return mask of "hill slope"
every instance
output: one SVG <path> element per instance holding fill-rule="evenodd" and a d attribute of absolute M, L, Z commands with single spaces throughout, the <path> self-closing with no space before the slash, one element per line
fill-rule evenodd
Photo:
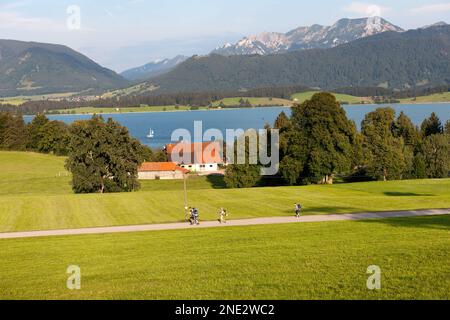
<path fill-rule="evenodd" d="M 126 85 L 129 82 L 111 70 L 102 67 L 85 56 L 65 46 L 32 42 L 25 42 L 10 40 L 0 40 L 0 96 L 23 95 L 41 94 L 55 92 L 76 92 L 88 89 L 108 89 Z"/>
<path fill-rule="evenodd" d="M 221 90 L 237 90 L 263 87 L 300 85 L 330 89 L 347 86 L 379 86 L 395 89 L 402 89 L 416 86 L 446 84 L 450 83 L 450 26 L 437 26 L 432 28 L 413 30 L 404 33 L 387 32 L 362 39 L 330 49 L 316 49 L 264 56 L 257 55 L 249 56 L 231 56 L 213 55 L 205 57 L 194 57 L 181 64 L 174 70 L 153 80 L 149 85 L 159 87 L 158 92 Z"/>
<path fill-rule="evenodd" d="M 213 53 L 224 55 L 248 55 L 257 54 L 262 55 L 278 53 L 295 50 L 304 49 L 330 48 L 362 38 L 388 31 L 402 32 L 402 29 L 379 17 L 372 18 L 352 19 L 341 19 L 332 26 L 327 26 L 315 25 L 307 27 L 300 27 L 285 34 L 281 33 L 268 32 L 247 37 L 235 44 L 227 44 L 213 51 Z"/>

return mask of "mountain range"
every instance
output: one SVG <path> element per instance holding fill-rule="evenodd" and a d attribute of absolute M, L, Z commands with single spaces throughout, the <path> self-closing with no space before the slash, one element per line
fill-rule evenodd
<path fill-rule="evenodd" d="M 301 85 L 326 89 L 351 86 L 376 86 L 400 90 L 418 86 L 430 86 L 450 83 L 450 25 L 438 25 L 431 27 L 403 32 L 390 31 L 360 39 L 328 49 L 314 49 L 288 52 L 283 54 L 261 55 L 233 55 L 227 56 L 215 54 L 208 56 L 196 56 L 186 61 L 170 72 L 155 78 L 147 84 L 158 89 L 158 93 L 177 92 L 190 92 L 224 90 L 243 90 L 261 87 Z"/>
<path fill-rule="evenodd" d="M 126 71 L 120 75 L 99 65 L 87 57 L 65 46 L 60 45 L 9 40 L 0 40 L 0 96 L 33 95 L 66 92 L 82 92 L 87 95 L 124 88 L 125 95 L 132 95 L 223 90 L 243 90 L 264 87 L 295 86 L 299 85 L 327 89 L 350 86 L 376 86 L 400 90 L 411 87 L 450 84 L 450 26 L 443 22 L 415 30 L 405 31 L 381 18 L 343 19 L 330 27 L 316 26 L 298 28 L 285 34 L 272 33 L 251 37 L 234 45 L 226 45 L 224 50 L 219 49 L 207 56 L 179 57 L 157 61 Z"/>
<path fill-rule="evenodd" d="M 300 27 L 289 32 L 285 33 L 266 32 L 261 34 L 247 37 L 234 44 L 229 43 L 211 52 L 214 54 L 219 54 L 227 56 L 232 55 L 251 55 L 255 54 L 260 55 L 274 54 L 297 50 L 324 48 L 330 48 L 359 39 L 388 31 L 403 32 L 404 30 L 379 17 L 371 17 L 373 18 L 350 19 L 342 19 L 331 26 L 326 26 L 316 25 L 305 27 Z"/>
<path fill-rule="evenodd" d="M 332 26 L 326 26 L 316 25 L 305 27 L 301 27 L 286 33 L 267 32 L 246 37 L 235 44 L 228 43 L 212 51 L 211 54 L 218 54 L 226 56 L 235 55 L 263 55 L 285 53 L 290 51 L 323 48 L 330 48 L 369 36 L 388 31 L 403 32 L 403 29 L 379 17 L 372 18 L 350 19 L 341 19 Z M 175 68 L 179 64 L 188 58 L 183 56 L 179 56 L 173 59 L 167 59 L 155 61 L 141 67 L 131 69 L 123 72 L 121 75 L 130 80 L 148 80 L 168 72 Z"/>
<path fill-rule="evenodd" d="M 65 46 L 60 45 L 10 40 L 0 40 L 0 96 L 31 95 L 59 92 L 78 92 L 89 89 L 98 90 L 110 89 L 128 85 L 128 81 L 113 71 L 102 67 L 85 56 Z"/>
<path fill-rule="evenodd" d="M 189 58 L 184 56 L 180 55 L 172 59 L 163 59 L 154 61 L 140 67 L 130 69 L 123 72 L 120 74 L 126 79 L 134 81 L 137 80 L 147 80 L 159 75 L 163 74 L 171 70 L 181 63 Z"/>

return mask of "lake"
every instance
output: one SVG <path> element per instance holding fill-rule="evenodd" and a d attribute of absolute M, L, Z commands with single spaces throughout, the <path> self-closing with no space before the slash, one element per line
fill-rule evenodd
<path fill-rule="evenodd" d="M 107 114 L 102 115 L 105 119 L 111 117 L 125 126 L 129 128 L 131 134 L 145 144 L 155 148 L 159 148 L 171 142 L 171 137 L 173 130 L 181 128 L 193 132 L 194 121 L 203 121 L 203 131 L 210 129 L 220 129 L 223 133 L 227 129 L 262 129 L 266 123 L 273 124 L 278 115 L 283 111 L 290 115 L 290 108 L 284 107 L 268 107 L 266 108 L 241 109 L 206 111 L 164 112 L 145 113 Z M 429 117 L 432 112 L 436 113 L 443 123 L 450 119 L 450 103 L 446 104 L 402 104 L 392 105 L 398 115 L 402 110 L 407 114 L 416 125 L 420 125 L 425 118 Z M 366 114 L 383 105 L 351 105 L 344 107 L 349 118 L 355 121 L 359 127 Z M 68 123 L 78 120 L 89 119 L 91 115 L 52 115 L 48 117 L 52 120 L 59 120 Z M 151 128 L 155 131 L 155 137 L 151 139 L 146 138 Z M 32 117 L 25 117 L 29 121 Z"/>

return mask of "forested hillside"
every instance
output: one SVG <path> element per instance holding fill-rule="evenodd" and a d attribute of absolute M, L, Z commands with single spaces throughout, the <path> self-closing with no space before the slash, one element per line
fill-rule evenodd
<path fill-rule="evenodd" d="M 99 65 L 85 56 L 65 46 L 59 45 L 9 40 L 0 40 L 0 96 L 28 95 L 61 92 L 77 92 L 89 89 L 103 90 L 127 85 L 129 82 L 114 72 Z"/>
<path fill-rule="evenodd" d="M 403 33 L 387 32 L 352 42 L 335 48 L 308 50 L 268 56 L 228 56 L 214 55 L 203 57 L 197 56 L 188 60 L 169 73 L 154 79 L 151 84 L 159 87 L 158 92 L 187 92 L 221 90 L 237 90 L 264 87 L 301 85 L 326 89 L 357 86 L 362 87 L 382 87 L 392 89 L 406 89 L 417 86 L 432 86 L 450 83 L 450 26 L 437 26 L 432 28 L 413 30 Z"/>

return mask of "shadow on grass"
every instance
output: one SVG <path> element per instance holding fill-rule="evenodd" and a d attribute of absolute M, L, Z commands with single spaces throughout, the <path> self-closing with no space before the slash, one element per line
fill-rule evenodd
<path fill-rule="evenodd" d="M 417 193 L 399 192 L 385 192 L 383 193 L 387 196 L 394 197 L 432 197 L 436 195 L 430 194 L 421 194 Z"/>
<path fill-rule="evenodd" d="M 222 175 L 218 175 L 208 175 L 207 177 L 207 181 L 212 185 L 210 186 L 214 189 L 225 189 L 227 188 L 226 184 L 224 180 L 224 176 Z"/>
<path fill-rule="evenodd" d="M 263 177 L 257 184 L 254 188 L 274 187 L 278 187 L 285 186 L 287 185 L 283 179 L 279 177 L 275 176 L 276 177 Z M 215 174 L 211 175 L 208 175 L 206 178 L 209 183 L 210 183 L 212 188 L 215 189 L 226 189 L 227 187 L 224 178 L 224 176 L 219 174 Z"/>
<path fill-rule="evenodd" d="M 450 231 L 450 215 L 446 215 L 442 216 L 429 216 L 419 217 L 397 218 L 380 219 L 374 220 L 369 220 L 357 221 L 358 223 L 375 224 L 382 224 L 387 225 L 398 228 L 417 228 L 428 229 L 443 230 Z"/>

